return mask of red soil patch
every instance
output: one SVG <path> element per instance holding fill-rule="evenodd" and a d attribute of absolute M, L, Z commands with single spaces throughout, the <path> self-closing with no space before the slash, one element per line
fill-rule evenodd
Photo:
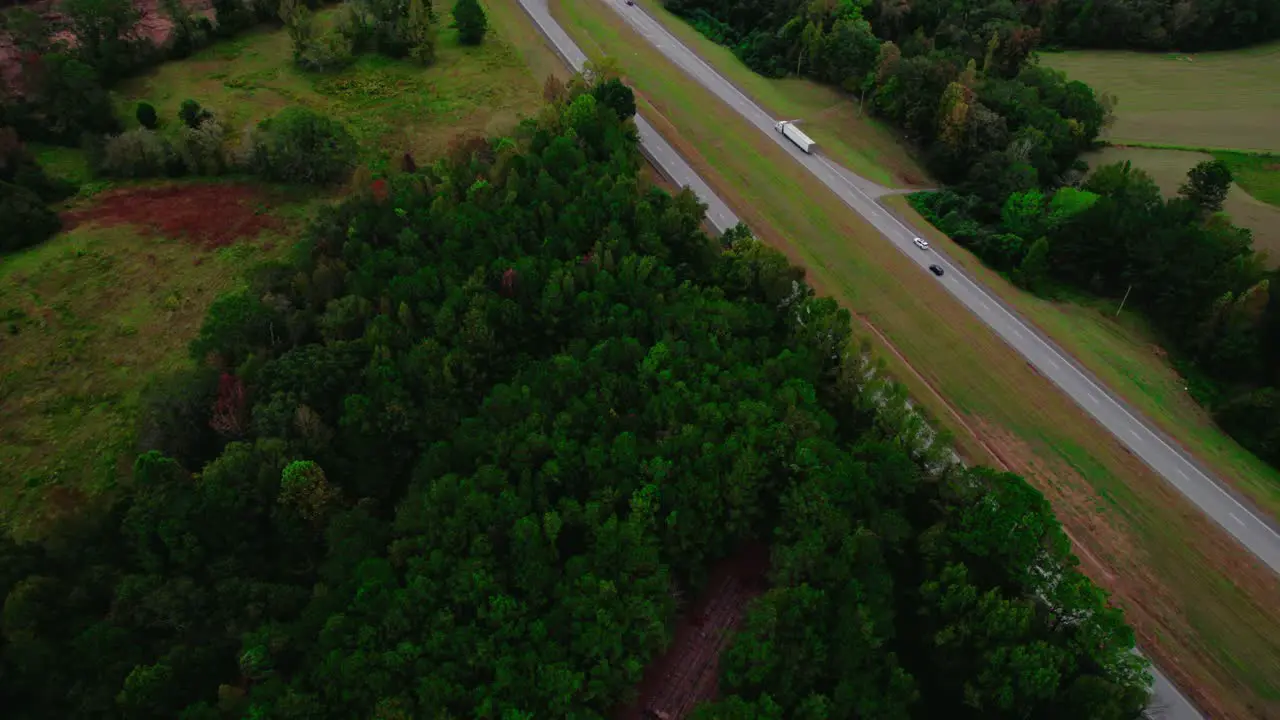
<path fill-rule="evenodd" d="M 134 189 L 104 193 L 93 207 L 63 214 L 65 227 L 88 223 L 109 227 L 124 224 L 140 226 L 168 238 L 186 238 L 204 247 L 211 248 L 221 247 L 279 226 L 278 220 L 258 210 L 264 204 L 258 192 L 248 186 L 215 184 L 194 184 Z"/>
<path fill-rule="evenodd" d="M 615 715 L 615 720 L 637 720 L 657 718 L 680 720 L 689 714 L 697 704 L 714 699 L 718 690 L 720 656 L 731 640 L 733 631 L 741 621 L 748 603 L 767 588 L 765 577 L 768 565 L 768 548 L 762 545 L 755 545 L 716 565 L 701 596 L 688 610 L 677 628 L 674 641 L 666 651 L 649 665 L 639 686 L 637 701 L 619 710 Z"/>

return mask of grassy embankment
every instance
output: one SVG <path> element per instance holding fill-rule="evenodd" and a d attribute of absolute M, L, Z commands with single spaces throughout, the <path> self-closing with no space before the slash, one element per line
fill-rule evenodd
<path fill-rule="evenodd" d="M 764 77 L 746 68 L 729 49 L 710 41 L 697 30 L 666 10 L 660 0 L 637 0 L 637 5 L 657 19 L 672 33 L 772 115 L 780 119 L 797 119 L 827 155 L 854 172 L 885 187 L 905 189 L 933 186 L 928 173 L 913 157 L 909 148 L 899 142 L 897 132 L 868 114 L 860 113 L 856 102 L 851 102 L 848 96 L 828 86 L 806 79 L 793 78 L 773 79 Z"/>
<path fill-rule="evenodd" d="M 1280 597 L 1278 580 L 1188 504 L 974 318 L 776 146 L 722 103 L 709 101 L 705 91 L 634 33 L 603 3 L 552 2 L 553 13 L 590 56 L 612 55 L 638 91 L 641 110 L 760 235 L 808 268 L 814 285 L 841 301 L 884 336 L 863 329 L 895 375 L 942 425 L 954 432 L 964 453 L 975 460 L 1003 464 L 1033 480 L 1050 498 L 1094 577 L 1111 589 L 1140 634 L 1142 645 L 1216 717 L 1245 717 L 1280 703 L 1280 619 L 1272 612 Z M 746 88 L 745 76 L 730 75 Z"/>
<path fill-rule="evenodd" d="M 326 200 L 327 192 L 281 198 L 269 192 L 257 203 L 279 221 L 277 229 L 216 250 L 133 226 L 111 223 L 81 226 L 27 251 L 0 258 L 0 406 L 0 522 L 10 523 L 21 533 L 38 533 L 43 518 L 83 490 L 91 497 L 125 479 L 133 458 L 135 419 L 141 392 L 154 376 L 187 362 L 186 346 L 198 328 L 211 299 L 238 283 L 248 265 L 287 248 L 309 206 Z M 551 69 L 565 73 L 521 10 L 514 3 L 494 2 L 489 9 L 491 29 L 482 47 L 463 48 L 443 21 L 437 64 L 427 68 L 376 58 L 362 58 L 353 68 L 332 76 L 313 76 L 294 70 L 286 32 L 259 29 L 158 68 L 116 89 L 119 112 L 132 126 L 135 102 L 145 99 L 155 104 L 163 122 L 172 128 L 182 99 L 197 99 L 236 132 L 292 103 L 309 105 L 348 122 L 372 159 L 412 149 L 420 161 L 429 159 L 461 131 L 500 133 L 540 106 L 542 81 Z M 130 184 L 92 181 L 81 152 L 37 146 L 36 155 L 50 173 L 84 184 L 82 196 Z M 100 197 L 74 201 L 71 210 L 101 211 Z M 157 215 L 182 211 L 182 196 L 156 208 Z"/>

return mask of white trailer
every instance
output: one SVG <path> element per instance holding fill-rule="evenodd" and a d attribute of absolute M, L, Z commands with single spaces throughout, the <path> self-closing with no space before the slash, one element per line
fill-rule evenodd
<path fill-rule="evenodd" d="M 794 143 L 806 153 L 810 153 L 817 144 L 795 125 L 793 121 L 780 121 L 775 124 L 775 129 Z"/>

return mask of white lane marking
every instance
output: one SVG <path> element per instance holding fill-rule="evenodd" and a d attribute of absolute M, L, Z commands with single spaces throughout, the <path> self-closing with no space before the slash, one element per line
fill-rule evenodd
<path fill-rule="evenodd" d="M 1247 524 L 1233 513 L 1228 513 L 1229 516 L 1235 521 L 1243 527 Z"/>

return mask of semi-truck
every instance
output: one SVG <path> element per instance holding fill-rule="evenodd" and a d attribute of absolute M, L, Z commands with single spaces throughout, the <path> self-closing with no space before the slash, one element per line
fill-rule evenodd
<path fill-rule="evenodd" d="M 794 143 L 802 150 L 807 153 L 811 153 L 816 143 L 797 127 L 793 121 L 785 121 L 780 121 L 775 124 L 775 129 Z"/>

